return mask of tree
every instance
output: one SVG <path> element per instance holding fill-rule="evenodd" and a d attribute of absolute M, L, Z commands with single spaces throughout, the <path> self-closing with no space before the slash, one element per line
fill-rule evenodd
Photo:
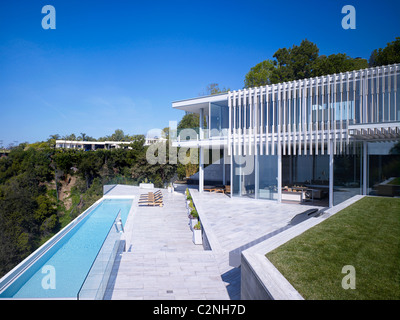
<path fill-rule="evenodd" d="M 300 46 L 293 45 L 293 47 L 288 49 L 284 48 L 278 49 L 273 56 L 276 60 L 275 64 L 277 67 L 273 71 L 271 77 L 271 83 L 278 83 L 313 77 L 314 63 L 318 57 L 319 51 L 317 45 L 306 39 L 301 42 Z"/>
<path fill-rule="evenodd" d="M 334 54 L 327 56 L 323 55 L 319 56 L 319 51 L 318 46 L 305 38 L 299 46 L 294 45 L 290 48 L 279 48 L 272 57 L 276 60 L 266 60 L 251 68 L 245 77 L 245 87 L 258 86 L 269 84 L 274 84 L 307 78 L 367 68 L 368 66 L 366 59 L 356 58 L 352 58 L 343 53 Z"/>
<path fill-rule="evenodd" d="M 78 140 L 85 141 L 87 141 L 87 137 L 86 133 L 81 133 L 81 134 L 78 138 Z"/>
<path fill-rule="evenodd" d="M 111 135 L 111 139 L 109 140 L 114 141 L 125 141 L 125 137 L 126 137 L 123 130 L 119 129 L 116 129 L 114 133 Z"/>
<path fill-rule="evenodd" d="M 219 84 L 217 83 L 212 83 L 208 84 L 205 90 L 205 92 L 199 94 L 200 96 L 209 95 L 213 95 L 223 93 L 230 91 L 230 88 L 223 87 L 222 89 L 219 88 Z"/>
<path fill-rule="evenodd" d="M 369 66 L 373 67 L 391 64 L 400 63 L 400 37 L 395 37 L 396 40 L 391 42 L 387 43 L 387 46 L 384 48 L 375 49 L 371 54 L 369 61 Z"/>
<path fill-rule="evenodd" d="M 191 113 L 186 113 L 178 124 L 177 129 L 194 128 L 198 128 L 199 126 L 199 114 Z"/>
<path fill-rule="evenodd" d="M 100 170 L 104 163 L 103 159 L 99 157 L 103 155 L 103 154 L 99 152 L 93 151 L 89 151 L 80 154 L 80 158 L 77 165 L 78 170 L 81 176 L 86 182 L 86 189 L 89 188 L 94 178 L 100 176 Z"/>
<path fill-rule="evenodd" d="M 75 134 L 73 132 L 72 134 L 63 136 L 63 140 L 76 141 L 77 139 Z"/>
<path fill-rule="evenodd" d="M 268 59 L 264 61 L 259 63 L 250 69 L 250 71 L 246 74 L 244 82 L 245 86 L 245 88 L 261 86 L 267 85 L 271 83 L 270 79 L 273 71 L 275 67 L 273 61 Z"/>
<path fill-rule="evenodd" d="M 356 70 L 368 68 L 368 63 L 366 59 L 356 58 L 351 58 L 345 54 L 339 53 L 337 54 L 332 54 L 327 57 L 324 55 L 320 56 L 315 62 L 313 76 L 321 76 L 331 74 Z"/>

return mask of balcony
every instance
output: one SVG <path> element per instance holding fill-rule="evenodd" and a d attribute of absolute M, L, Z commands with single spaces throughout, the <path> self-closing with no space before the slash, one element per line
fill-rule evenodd
<path fill-rule="evenodd" d="M 172 146 L 177 147 L 187 147 L 210 146 L 223 146 L 227 145 L 228 137 L 228 129 L 217 130 L 217 128 L 211 129 L 206 128 L 202 129 L 197 127 L 195 128 L 178 129 L 177 132 L 176 137 L 171 137 L 172 142 Z"/>

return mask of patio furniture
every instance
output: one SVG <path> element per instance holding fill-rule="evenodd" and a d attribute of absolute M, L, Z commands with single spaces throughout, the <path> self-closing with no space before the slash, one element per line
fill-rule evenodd
<path fill-rule="evenodd" d="M 153 193 L 154 192 L 149 192 L 146 194 L 142 194 L 140 195 L 140 199 L 147 199 L 152 196 L 156 196 L 160 197 L 161 196 L 162 198 L 162 194 L 161 190 L 159 190 L 157 191 Z"/>
<path fill-rule="evenodd" d="M 163 196 L 162 198 L 162 195 L 156 195 L 152 194 L 152 195 L 147 196 L 149 197 L 144 197 L 139 199 L 139 202 L 145 202 L 149 200 L 158 200 L 156 201 L 162 200 Z"/>
<path fill-rule="evenodd" d="M 230 194 L 231 193 L 231 189 L 230 185 L 225 185 L 224 189 L 224 193 L 226 194 Z"/>
<path fill-rule="evenodd" d="M 216 187 L 214 186 L 206 185 L 208 186 L 204 186 L 203 189 L 205 191 L 213 192 L 214 191 Z"/>
<path fill-rule="evenodd" d="M 139 206 L 157 206 L 162 207 L 163 205 L 163 201 L 149 200 L 149 201 L 141 203 L 139 203 Z"/>
<path fill-rule="evenodd" d="M 142 194 L 138 202 L 139 206 L 163 206 L 163 199 L 161 191 L 159 193 L 155 192 L 157 193 L 150 192 L 146 195 L 147 194 Z"/>
<path fill-rule="evenodd" d="M 282 200 L 292 201 L 301 202 L 302 202 L 305 196 L 303 191 L 282 191 Z"/>

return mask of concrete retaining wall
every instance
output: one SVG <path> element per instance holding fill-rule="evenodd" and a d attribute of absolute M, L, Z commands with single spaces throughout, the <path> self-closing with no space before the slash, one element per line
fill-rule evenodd
<path fill-rule="evenodd" d="M 364 197 L 365 196 L 355 196 L 340 204 L 329 209 L 321 217 L 311 218 L 280 233 L 275 236 L 256 245 L 242 252 L 241 261 L 241 300 L 247 300 L 303 300 L 303 298 L 296 290 L 265 256 L 269 252 L 280 246 L 290 240 L 294 238 L 350 205 Z"/>

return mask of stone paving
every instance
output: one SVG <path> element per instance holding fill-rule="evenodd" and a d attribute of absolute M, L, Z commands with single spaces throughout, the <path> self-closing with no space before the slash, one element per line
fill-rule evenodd
<path fill-rule="evenodd" d="M 192 233 L 189 228 L 184 193 L 186 186 L 180 186 L 173 194 L 163 190 L 165 207 L 139 207 L 137 201 L 138 195 L 149 191 L 133 187 L 122 189 L 118 186 L 113 190 L 117 195 L 120 191 L 137 194 L 125 227 L 126 250 L 116 259 L 105 299 L 221 299 L 240 299 L 240 255 L 242 251 L 276 234 L 289 227 L 288 223 L 295 215 L 312 207 L 241 198 L 231 198 L 223 194 L 207 193 L 200 193 L 195 189 L 190 190 L 212 250 L 204 250 L 201 245 L 194 245 L 192 241 Z"/>
<path fill-rule="evenodd" d="M 126 244 L 126 252 L 122 253 L 114 265 L 109 288 L 106 293 L 105 299 L 202 299 L 230 299 L 221 278 L 214 253 L 210 251 L 205 251 L 201 245 L 195 245 L 192 241 L 192 232 L 189 228 L 184 195 L 178 192 L 170 193 L 163 189 L 164 207 L 139 207 L 136 198 L 125 228 Z M 148 190 L 135 189 L 138 195 Z"/>
<path fill-rule="evenodd" d="M 278 203 L 274 201 L 260 200 L 238 197 L 229 198 L 229 196 L 219 193 L 199 193 L 195 187 L 190 191 L 198 211 L 212 249 L 217 256 L 218 266 L 231 299 L 240 299 L 240 270 L 241 252 L 291 227 L 290 222 L 294 216 L 309 209 L 317 207 L 307 205 L 289 204 Z"/>

